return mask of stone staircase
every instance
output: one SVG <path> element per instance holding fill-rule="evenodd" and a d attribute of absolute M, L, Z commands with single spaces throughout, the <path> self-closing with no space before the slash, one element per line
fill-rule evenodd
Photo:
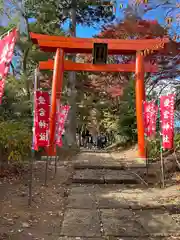
<path fill-rule="evenodd" d="M 73 162 L 74 167 L 73 182 L 70 187 L 68 194 L 67 203 L 61 228 L 59 240 L 122 240 L 180 240 L 180 226 L 177 222 L 178 213 L 173 215 L 168 212 L 168 205 L 169 207 L 173 204 L 165 201 L 164 198 L 168 199 L 176 193 L 177 195 L 177 191 L 175 187 L 165 189 L 146 187 L 136 175 L 143 176 L 146 172 L 146 165 L 142 163 L 140 165 L 135 159 L 119 158 L 114 159 L 110 153 L 105 153 L 81 152 Z M 174 204 L 179 207 L 179 195 L 172 199 Z M 153 173 L 154 169 L 151 169 L 150 174 L 153 178 Z"/>
<path fill-rule="evenodd" d="M 74 162 L 74 166 L 75 172 L 73 178 L 73 183 L 79 183 L 84 184 L 82 183 L 97 184 L 136 184 L 140 183 L 139 178 L 132 172 L 136 173 L 141 168 L 142 172 L 146 171 L 146 165 L 144 164 L 133 164 L 133 160 L 131 161 L 123 158 L 116 160 L 112 159 L 112 158 L 109 153 L 102 153 L 102 158 L 100 154 L 96 155 L 92 153 L 90 154 L 84 155 L 86 159 L 77 160 Z M 127 163 L 128 161 L 129 165 Z"/>

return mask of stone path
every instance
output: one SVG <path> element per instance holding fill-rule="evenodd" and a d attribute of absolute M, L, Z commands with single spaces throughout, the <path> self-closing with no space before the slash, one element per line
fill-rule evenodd
<path fill-rule="evenodd" d="M 93 240 L 111 239 L 118 240 L 139 240 L 152 239 L 157 240 L 164 239 L 162 240 L 180 239 L 180 224 L 175 219 L 180 214 L 172 212 L 172 207 L 180 208 L 180 191 L 178 194 L 176 188 L 172 187 L 164 190 L 145 187 L 134 181 L 133 185 L 127 184 L 111 184 L 111 182 L 106 183 L 105 179 L 130 179 L 136 180 L 132 176 L 126 173 L 125 170 L 116 170 L 108 169 L 107 166 L 111 160 L 114 167 L 113 160 L 109 154 L 89 154 L 81 153 L 78 158 L 75 165 L 78 163 L 80 168 L 76 169 L 73 179 L 81 182 L 83 184 L 77 183 L 73 183 L 70 190 L 64 215 L 64 219 L 61 228 L 61 240 L 67 239 L 68 240 L 82 239 Z M 80 166 L 82 160 L 82 166 L 84 163 L 85 157 L 88 164 L 92 163 L 93 169 L 85 169 Z M 106 169 L 104 169 L 102 163 L 102 169 L 95 169 L 94 167 L 98 161 L 106 162 Z M 98 179 L 98 184 L 89 184 L 82 182 L 88 179 L 94 180 Z M 165 202 L 170 196 L 174 201 Z M 121 168 L 119 161 L 118 166 Z"/>

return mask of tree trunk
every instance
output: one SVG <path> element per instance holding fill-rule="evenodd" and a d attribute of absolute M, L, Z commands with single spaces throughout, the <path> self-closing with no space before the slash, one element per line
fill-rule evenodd
<path fill-rule="evenodd" d="M 69 98 L 68 100 L 71 107 L 68 118 L 67 124 L 66 135 L 66 139 L 69 146 L 76 146 L 76 129 L 77 125 L 76 116 L 76 111 L 77 107 L 76 102 L 77 93 L 76 86 L 76 73 L 74 72 L 69 72 L 68 79 L 68 94 Z M 70 32 L 72 37 L 76 37 L 76 10 L 77 4 L 76 0 L 72 0 L 72 16 L 70 27 Z M 74 61 L 75 63 L 76 59 L 76 55 L 72 55 L 74 56 L 70 56 L 70 60 Z"/>

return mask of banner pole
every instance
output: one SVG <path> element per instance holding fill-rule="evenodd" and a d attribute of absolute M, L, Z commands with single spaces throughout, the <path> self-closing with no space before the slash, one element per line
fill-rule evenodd
<path fill-rule="evenodd" d="M 161 168 L 160 166 L 161 170 L 161 180 L 162 188 L 166 187 L 165 186 L 165 182 L 164 167 L 164 162 L 163 153 L 163 149 L 162 142 L 163 144 L 162 135 L 162 131 L 161 126 L 162 128 L 161 124 L 162 126 L 161 121 L 161 112 L 160 103 L 160 99 L 158 99 L 159 116 L 159 121 L 160 137 L 160 164 Z"/>
<path fill-rule="evenodd" d="M 146 136 L 145 137 L 145 142 L 146 156 L 146 172 L 147 178 L 148 180 L 149 172 L 149 160 L 148 147 L 148 140 Z"/>
<path fill-rule="evenodd" d="M 32 139 L 32 143 L 31 156 L 29 164 L 29 169 L 30 173 L 29 180 L 29 192 L 28 205 L 31 206 L 32 204 L 32 193 L 33 177 L 33 167 L 35 155 L 35 92 L 37 91 L 38 85 L 38 68 L 36 68 L 34 72 L 34 93 L 33 110 L 33 126 L 32 130 L 33 134 Z"/>
<path fill-rule="evenodd" d="M 146 135 L 145 122 L 145 108 L 144 107 L 145 101 L 143 101 L 143 117 L 144 129 L 145 129 L 144 133 L 145 145 L 145 149 L 146 157 L 145 155 L 146 159 L 146 173 L 148 179 L 149 170 L 148 172 L 149 165 L 149 161 L 148 150 L 148 140 Z"/>
<path fill-rule="evenodd" d="M 166 187 L 165 186 L 165 182 L 164 167 L 164 162 L 163 153 L 163 149 L 161 145 L 160 150 L 160 154 L 161 168 L 161 176 L 162 188 Z M 162 142 L 161 140 L 161 144 L 162 146 Z"/>

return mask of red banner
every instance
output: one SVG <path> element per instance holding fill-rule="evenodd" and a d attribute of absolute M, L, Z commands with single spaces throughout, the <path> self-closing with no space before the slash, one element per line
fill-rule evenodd
<path fill-rule="evenodd" d="M 16 42 L 17 32 L 16 28 L 13 30 L 2 39 L 0 41 L 0 105 L 2 101 L 2 97 L 4 92 L 5 80 L 9 70 L 10 63 L 12 59 L 14 50 L 15 42 Z"/>
<path fill-rule="evenodd" d="M 156 123 L 158 108 L 155 103 L 156 102 L 153 101 L 149 102 L 145 102 L 143 103 L 144 111 L 144 120 L 145 134 L 147 137 L 151 137 L 155 135 L 156 133 Z"/>
<path fill-rule="evenodd" d="M 161 125 L 162 143 L 162 147 L 165 149 L 171 149 L 173 148 L 174 134 L 174 104 L 175 94 L 171 94 L 169 95 L 160 97 L 160 105 L 161 121 Z"/>
<path fill-rule="evenodd" d="M 35 129 L 34 148 L 36 149 L 39 147 L 45 147 L 49 146 L 49 117 L 50 99 L 49 94 L 48 92 L 36 91 L 35 96 L 35 124 L 34 122 Z"/>
<path fill-rule="evenodd" d="M 62 104 L 57 111 L 57 123 L 56 138 L 56 143 L 60 148 L 62 145 L 62 136 L 64 129 L 64 125 L 67 118 L 70 107 L 69 105 L 62 106 Z"/>

